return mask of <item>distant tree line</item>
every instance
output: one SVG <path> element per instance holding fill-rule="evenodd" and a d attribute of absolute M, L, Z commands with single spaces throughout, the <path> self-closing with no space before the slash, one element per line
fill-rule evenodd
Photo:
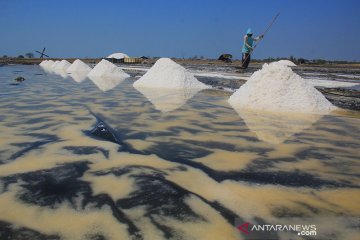
<path fill-rule="evenodd" d="M 33 58 L 34 58 L 34 54 L 30 52 L 28 53 L 26 53 L 25 56 L 23 55 L 22 54 L 17 56 L 16 58 L 18 58 L 22 59 L 26 57 L 30 59 Z M 8 55 L 3 55 L 2 58 L 11 58 L 13 57 L 9 57 Z"/>

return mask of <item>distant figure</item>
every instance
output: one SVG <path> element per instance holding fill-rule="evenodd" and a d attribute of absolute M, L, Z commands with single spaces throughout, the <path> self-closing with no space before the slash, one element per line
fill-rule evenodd
<path fill-rule="evenodd" d="M 263 35 L 261 35 L 255 38 L 253 36 L 251 28 L 250 27 L 247 31 L 246 35 L 244 37 L 244 43 L 242 49 L 242 64 L 241 68 L 245 70 L 248 66 L 250 62 L 251 56 L 251 54 L 253 50 L 253 42 L 256 41 L 257 41 L 263 38 Z"/>

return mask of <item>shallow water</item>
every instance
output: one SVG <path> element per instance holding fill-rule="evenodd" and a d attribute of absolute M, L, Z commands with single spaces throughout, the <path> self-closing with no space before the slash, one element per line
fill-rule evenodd
<path fill-rule="evenodd" d="M 46 73 L 37 66 L 0 66 L 0 239 L 165 239 L 257 239 L 265 236 L 269 239 L 302 239 L 294 232 L 275 232 L 256 235 L 245 235 L 235 227 L 246 222 L 253 224 L 316 224 L 317 237 L 324 239 L 356 239 L 359 233 L 360 201 L 359 179 L 360 113 L 341 111 L 325 116 L 274 116 L 263 113 L 237 112 L 228 104 L 229 93 L 207 89 L 197 93 L 176 92 L 169 101 L 169 92 L 154 92 L 132 88 L 133 79 L 97 86 L 98 81 L 73 79 L 65 74 Z M 19 85 L 10 85 L 15 77 L 21 75 L 27 80 Z M 318 239 L 312 236 L 303 239 Z"/>

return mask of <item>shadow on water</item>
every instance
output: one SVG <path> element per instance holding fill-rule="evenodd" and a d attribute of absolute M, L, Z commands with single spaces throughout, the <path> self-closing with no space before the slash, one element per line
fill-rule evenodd
<path fill-rule="evenodd" d="M 11 184 L 20 183 L 21 190 L 18 195 L 19 199 L 24 202 L 50 208 L 56 208 L 62 204 L 67 203 L 71 205 L 75 209 L 79 210 L 84 209 L 88 206 L 99 208 L 105 205 L 109 206 L 111 209 L 115 218 L 121 223 L 126 224 L 130 235 L 141 236 L 139 230 L 116 205 L 114 201 L 109 196 L 104 194 L 98 195 L 93 195 L 91 187 L 89 183 L 80 179 L 89 168 L 89 162 L 85 161 L 70 164 L 66 164 L 58 167 L 46 170 L 24 173 L 2 178 L 1 179 L 4 185 L 3 190 L 6 192 Z M 33 231 L 31 234 L 30 239 L 36 236 L 37 233 Z"/>
<path fill-rule="evenodd" d="M 9 223 L 2 221 L 0 221 L 0 239 L 14 239 L 25 240 L 29 239 L 44 240 L 60 240 L 61 238 L 60 236 L 54 235 L 47 235 L 31 229 L 23 227 L 16 227 Z"/>
<path fill-rule="evenodd" d="M 192 161 L 195 159 L 203 157 L 213 153 L 203 147 L 204 146 L 223 149 L 225 144 L 213 142 L 212 143 L 191 141 L 181 144 L 177 143 L 159 142 L 153 142 L 153 145 L 146 149 L 140 151 L 125 143 L 126 139 L 121 139 L 115 130 L 105 123 L 104 118 L 100 118 L 97 114 L 91 113 L 97 118 L 98 122 L 94 128 L 88 132 L 89 136 L 116 143 L 120 145 L 119 151 L 123 151 L 135 154 L 149 155 L 154 154 L 165 160 L 183 164 L 200 170 L 204 172 L 215 181 L 220 182 L 226 180 L 233 180 L 261 184 L 270 184 L 295 187 L 309 187 L 313 188 L 330 187 L 344 187 L 359 188 L 359 186 L 349 183 L 321 179 L 321 177 L 297 170 L 291 171 L 272 171 L 270 172 L 264 171 L 273 161 L 266 159 L 254 161 L 250 166 L 242 171 L 217 171 L 206 166 L 200 162 Z M 311 148 L 299 153 L 301 157 L 305 154 L 311 154 Z M 236 146 L 227 145 L 225 148 L 235 150 Z M 177 129 L 170 129 L 170 132 L 174 132 L 173 136 L 177 135 Z M 297 161 L 297 157 L 290 160 L 291 161 Z M 322 157 L 320 154 L 315 157 Z M 284 161 L 290 161 L 287 159 Z"/>

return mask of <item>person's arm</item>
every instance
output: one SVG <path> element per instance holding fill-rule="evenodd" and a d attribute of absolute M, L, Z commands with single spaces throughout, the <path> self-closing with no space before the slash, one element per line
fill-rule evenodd
<path fill-rule="evenodd" d="M 264 36 L 265 35 L 260 35 L 257 37 L 253 38 L 254 41 L 258 41 L 262 39 Z"/>

